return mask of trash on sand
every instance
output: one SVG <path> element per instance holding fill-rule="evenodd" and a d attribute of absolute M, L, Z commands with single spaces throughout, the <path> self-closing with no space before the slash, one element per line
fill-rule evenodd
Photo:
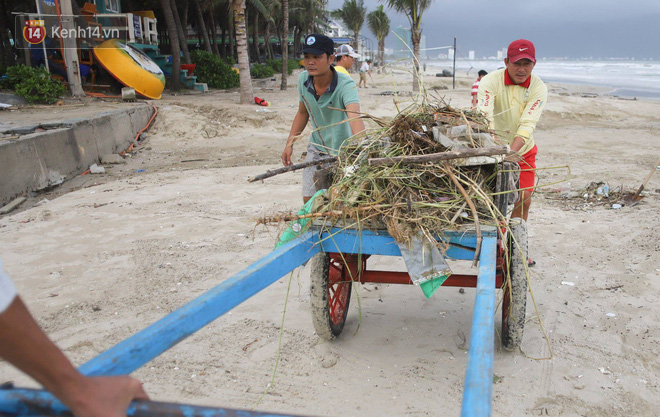
<path fill-rule="evenodd" d="M 264 99 L 260 98 L 255 96 L 254 99 L 255 104 L 263 106 L 270 106 L 270 103 Z"/>
<path fill-rule="evenodd" d="M 22 196 L 15 199 L 1 208 L 0 210 L 0 214 L 6 214 L 12 211 L 18 207 L 20 205 L 27 200 L 27 198 Z"/>
<path fill-rule="evenodd" d="M 101 164 L 123 164 L 126 162 L 122 156 L 118 154 L 106 154 L 101 156 Z"/>
<path fill-rule="evenodd" d="M 139 169 L 134 172 L 138 173 L 141 173 L 146 172 L 146 169 Z"/>
<path fill-rule="evenodd" d="M 609 197 L 609 185 L 606 183 L 604 183 L 598 187 L 596 191 L 596 194 L 600 196 L 607 197 Z"/>
<path fill-rule="evenodd" d="M 103 174 L 106 172 L 104 167 L 96 164 L 92 164 L 89 169 L 91 174 Z"/>
<path fill-rule="evenodd" d="M 616 313 L 610 313 L 612 312 L 608 313 L 605 315 L 608 317 L 616 317 Z"/>
<path fill-rule="evenodd" d="M 564 285 L 570 286 L 574 286 L 576 285 L 572 282 L 566 281 L 562 281 L 561 284 Z"/>
<path fill-rule="evenodd" d="M 621 209 L 623 206 L 621 204 L 615 203 L 616 204 L 612 204 L 612 209 Z"/>
<path fill-rule="evenodd" d="M 612 371 L 607 368 L 601 367 L 598 368 L 598 369 L 601 373 L 606 374 L 612 374 Z"/>

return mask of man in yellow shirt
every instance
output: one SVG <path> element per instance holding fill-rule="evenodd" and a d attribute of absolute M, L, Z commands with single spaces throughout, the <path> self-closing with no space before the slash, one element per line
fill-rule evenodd
<path fill-rule="evenodd" d="M 537 147 L 533 138 L 533 133 L 547 100 L 547 88 L 541 79 L 531 73 L 536 63 L 534 44 L 528 40 L 520 39 L 511 43 L 508 48 L 507 56 L 504 60 L 506 68 L 489 73 L 480 82 L 477 96 L 478 100 L 477 108 L 486 114 L 490 128 L 499 140 L 509 145 L 520 157 L 520 178 L 521 198 L 514 208 L 512 216 L 527 220 L 535 183 L 535 175 Z"/>
<path fill-rule="evenodd" d="M 345 74 L 350 76 L 349 71 L 353 67 L 355 59 L 359 59 L 360 55 L 356 53 L 352 47 L 347 44 L 343 44 L 338 47 L 334 57 L 336 57 L 335 68 L 337 72 Z"/>

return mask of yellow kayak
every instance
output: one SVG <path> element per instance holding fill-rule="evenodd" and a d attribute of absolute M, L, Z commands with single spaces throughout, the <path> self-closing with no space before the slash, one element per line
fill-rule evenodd
<path fill-rule="evenodd" d="M 160 99 L 165 86 L 165 77 L 163 72 L 159 66 L 141 50 L 131 45 L 122 42 L 116 39 L 109 39 L 94 48 L 94 54 L 101 65 L 115 78 L 124 85 L 135 89 L 136 93 L 150 99 Z"/>

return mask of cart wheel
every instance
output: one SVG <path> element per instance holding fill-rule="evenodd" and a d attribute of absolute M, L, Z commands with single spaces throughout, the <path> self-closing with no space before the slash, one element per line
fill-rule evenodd
<path fill-rule="evenodd" d="M 507 349 L 514 349 L 518 347 L 522 340 L 525 322 L 527 292 L 528 288 L 526 263 L 528 258 L 528 241 L 526 223 L 522 220 L 521 223 L 511 226 L 509 231 L 508 244 L 509 253 L 508 278 L 505 272 L 505 283 L 503 287 L 504 292 L 502 308 L 502 344 Z"/>
<path fill-rule="evenodd" d="M 321 252 L 313 257 L 311 261 L 310 284 L 310 292 L 313 323 L 318 336 L 326 340 L 332 340 L 342 332 L 348 312 L 352 286 L 351 276 L 340 255 Z M 353 257 L 349 255 L 344 256 L 355 275 L 357 271 L 357 260 L 352 264 Z"/>

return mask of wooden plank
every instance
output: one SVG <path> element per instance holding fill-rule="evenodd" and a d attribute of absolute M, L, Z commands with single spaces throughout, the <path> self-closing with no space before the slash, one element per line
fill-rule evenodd
<path fill-rule="evenodd" d="M 511 152 L 508 146 L 498 146 L 500 147 L 477 148 L 468 148 L 460 150 L 443 152 L 431 154 L 392 157 L 390 158 L 368 158 L 369 165 L 374 166 L 380 165 L 391 166 L 399 164 L 411 164 L 431 162 L 442 161 L 480 156 L 507 155 Z"/>

